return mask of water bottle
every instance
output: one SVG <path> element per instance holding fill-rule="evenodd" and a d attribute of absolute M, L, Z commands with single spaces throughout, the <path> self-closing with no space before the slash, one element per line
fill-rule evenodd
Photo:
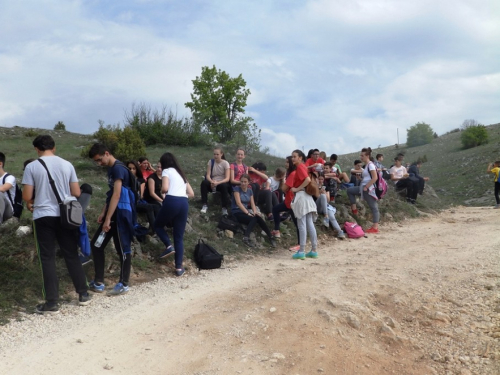
<path fill-rule="evenodd" d="M 106 236 L 106 232 L 102 231 L 100 235 L 98 237 L 94 244 L 95 247 L 99 248 L 102 244 Z"/>

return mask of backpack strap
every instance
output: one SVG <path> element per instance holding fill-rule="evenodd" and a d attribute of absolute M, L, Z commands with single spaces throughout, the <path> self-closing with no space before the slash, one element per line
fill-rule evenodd
<path fill-rule="evenodd" d="M 63 204 L 60 196 L 55 185 L 55 182 L 52 177 L 44 161 L 40 158 L 38 159 L 36 159 L 40 162 L 47 172 L 49 180 L 49 182 L 55 195 L 59 205 Z"/>
<path fill-rule="evenodd" d="M 211 162 L 211 169 L 210 178 L 214 177 L 213 176 L 213 170 L 215 162 L 215 161 L 212 157 Z"/>
<path fill-rule="evenodd" d="M 6 192 L 9 200 L 12 206 L 13 208 L 14 206 L 14 201 L 11 195 L 10 190 L 9 188 Z M 7 172 L 4 176 L 2 181 L 2 185 L 4 185 L 7 177 L 12 175 L 8 173 Z"/>

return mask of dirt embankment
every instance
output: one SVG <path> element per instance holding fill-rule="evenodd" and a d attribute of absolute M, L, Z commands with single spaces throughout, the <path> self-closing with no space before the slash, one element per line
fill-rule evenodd
<path fill-rule="evenodd" d="M 287 250 L 279 250 L 272 256 L 242 263 L 230 259 L 223 270 L 196 272 L 179 279 L 163 279 L 135 287 L 128 295 L 113 299 L 96 294 L 92 306 L 80 308 L 73 303 L 64 305 L 59 315 L 50 317 L 27 315 L 19 321 L 0 328 L 0 373 L 7 374 L 288 374 L 500 374 L 500 341 L 499 260 L 500 238 L 497 234 L 500 211 L 487 208 L 457 208 L 432 217 L 383 225 L 380 234 L 357 240 L 336 241 L 330 237 L 321 239 L 320 259 L 295 262 Z"/>

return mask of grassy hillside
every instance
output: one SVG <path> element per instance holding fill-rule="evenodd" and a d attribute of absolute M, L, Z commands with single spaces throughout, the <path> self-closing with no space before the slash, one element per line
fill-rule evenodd
<path fill-rule="evenodd" d="M 374 150 L 373 156 L 378 153 L 384 154 L 384 166 L 389 167 L 392 163 L 393 158 L 400 152 L 405 153 L 405 162 L 413 163 L 419 157 L 426 156 L 428 161 L 421 166 L 421 174 L 430 177 L 429 185 L 433 187 L 440 198 L 443 206 L 452 205 L 491 206 L 495 202 L 493 192 L 493 176 L 486 173 L 487 164 L 500 159 L 500 124 L 495 124 L 486 127 L 490 138 L 488 144 L 465 150 L 461 147 L 460 132 L 444 135 L 434 139 L 432 143 L 423 146 L 408 148 L 404 143 L 398 147 L 392 146 L 377 148 L 367 144 Z M 341 166 L 346 169 L 350 169 L 355 159 L 359 159 L 359 152 L 339 156 Z"/>
<path fill-rule="evenodd" d="M 460 149 L 459 133 L 451 134 L 438 138 L 430 145 L 408 149 L 401 147 L 397 149 L 393 146 L 375 150 L 385 154 L 387 162 L 399 151 L 406 152 L 406 160 L 410 161 L 426 154 L 428 161 L 422 168 L 423 174 L 431 177 L 431 184 L 437 191 L 441 199 L 427 195 L 420 198 L 416 207 L 407 204 L 391 191 L 380 206 L 383 221 L 400 219 L 417 216 L 423 211 L 429 211 L 447 204 L 459 204 L 481 197 L 477 204 L 493 204 L 492 179 L 484 173 L 487 162 L 500 158 L 500 125 L 488 127 L 491 139 L 488 145 L 464 151 Z M 6 170 L 21 181 L 23 161 L 37 156 L 31 142 L 37 134 L 51 134 L 56 142 L 56 153 L 74 164 L 79 180 L 90 184 L 95 191 L 86 215 L 89 225 L 89 233 L 93 234 L 97 227 L 96 219 L 103 205 L 107 189 L 105 168 L 98 167 L 87 158 L 80 158 L 81 149 L 93 141 L 90 136 L 66 132 L 58 132 L 50 130 L 0 127 L 0 150 L 7 155 Z M 207 164 L 212 155 L 212 148 L 201 148 L 156 146 L 147 149 L 147 155 L 152 163 L 156 162 L 162 153 L 169 151 L 177 156 L 195 190 L 197 198 L 190 202 L 189 217 L 189 227 L 185 235 L 186 269 L 193 268 L 189 261 L 197 241 L 201 237 L 225 254 L 226 259 L 238 260 L 273 251 L 264 242 L 259 248 L 250 250 L 241 243 L 241 235 L 236 235 L 233 239 L 223 236 L 216 228 L 220 215 L 220 206 L 212 205 L 207 215 L 200 215 L 199 186 Z M 18 309 L 31 311 L 36 301 L 41 298 L 41 277 L 33 236 L 18 237 L 14 234 L 19 224 L 0 225 L 0 322 Z M 152 239 L 139 246 L 135 245 L 131 284 L 158 277 L 171 276 L 173 268 L 169 262 L 156 259 L 163 245 Z M 263 161 L 268 167 L 269 174 L 284 163 L 284 159 L 259 153 L 246 156 L 245 163 L 249 165 L 257 161 Z M 118 267 L 114 250 L 108 245 L 106 277 L 109 284 L 116 282 Z M 282 225 L 281 249 L 292 245 L 296 239 L 293 224 L 289 222 Z M 345 194 L 336 201 L 339 223 L 352 219 L 349 215 L 347 198 Z M 73 291 L 63 262 L 59 258 L 58 267 L 61 283 L 61 294 Z M 359 154 L 343 155 L 340 160 L 342 166 L 347 170 L 358 155 Z M 331 232 L 318 225 L 320 241 L 333 237 Z M 31 226 L 31 214 L 24 210 L 20 225 Z M 369 213 L 361 207 L 359 221 L 363 225 L 369 218 Z M 89 280 L 93 278 L 93 264 L 85 267 Z M 233 150 L 226 150 L 226 156 L 230 162 L 234 160 Z M 66 294 L 66 298 L 70 299 L 72 294 Z"/>

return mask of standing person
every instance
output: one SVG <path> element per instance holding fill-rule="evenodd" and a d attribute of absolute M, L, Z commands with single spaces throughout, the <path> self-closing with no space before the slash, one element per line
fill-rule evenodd
<path fill-rule="evenodd" d="M 219 147 L 214 149 L 213 154 L 214 158 L 208 161 L 205 178 L 201 183 L 201 188 L 200 186 L 203 207 L 202 205 L 201 213 L 206 213 L 208 209 L 208 192 L 210 191 L 214 192 L 219 191 L 221 195 L 222 215 L 227 215 L 228 213 L 227 209 L 229 204 L 229 196 L 231 187 L 229 183 L 230 179 L 230 164 L 226 161 L 223 149 Z"/>
<path fill-rule="evenodd" d="M 40 160 L 27 164 L 23 177 L 23 200 L 32 204 L 33 212 L 33 227 L 36 246 L 41 265 L 43 280 L 43 295 L 46 303 L 37 305 L 35 312 L 41 314 L 53 314 L 59 312 L 58 302 L 59 298 L 58 287 L 58 278 L 55 261 L 56 251 L 55 241 L 59 245 L 76 292 L 79 296 L 79 305 L 88 305 L 91 300 L 88 290 L 87 281 L 79 257 L 77 248 L 79 237 L 79 228 L 71 229 L 62 228 L 61 224 L 59 203 L 49 181 L 47 170 L 41 165 L 41 159 L 45 164 L 53 179 L 58 193 L 63 201 L 71 197 L 78 198 L 81 192 L 75 170 L 71 163 L 55 155 L 55 143 L 51 135 L 40 135 L 32 142 Z M 36 196 L 33 195 L 36 188 Z"/>
<path fill-rule="evenodd" d="M 500 161 L 495 161 L 494 163 L 490 163 L 487 168 L 487 173 L 491 173 L 494 174 L 494 191 L 496 202 L 495 209 L 500 209 L 500 199 L 499 195 L 500 189 Z"/>
<path fill-rule="evenodd" d="M 162 167 L 162 193 L 166 194 L 161 209 L 155 221 L 155 230 L 158 236 L 167 248 L 160 254 L 160 259 L 175 253 L 175 274 L 179 277 L 185 273 L 183 266 L 183 255 L 184 251 L 183 238 L 187 221 L 188 213 L 188 198 L 194 198 L 194 192 L 178 162 L 173 154 L 167 152 L 162 155 L 160 159 L 160 163 Z M 170 239 L 165 229 L 166 223 L 173 223 L 174 246 L 172 246 Z"/>
<path fill-rule="evenodd" d="M 105 258 L 104 249 L 112 237 L 116 251 L 121 262 L 119 281 L 108 293 L 110 297 L 124 294 L 129 291 L 129 282 L 131 266 L 131 244 L 134 232 L 133 218 L 135 214 L 135 197 L 131 187 L 130 171 L 124 164 L 113 156 L 105 145 L 96 142 L 91 148 L 88 156 L 99 165 L 107 167 L 108 182 L 109 190 L 106 195 L 106 202 L 97 220 L 100 225 L 91 241 L 91 246 L 95 269 L 95 277 L 89 286 L 93 292 L 101 293 L 105 291 L 104 276 Z"/>
<path fill-rule="evenodd" d="M 232 208 L 232 214 L 239 223 L 247 225 L 247 227 L 244 234 L 243 241 L 248 247 L 253 247 L 249 237 L 257 223 L 260 227 L 267 235 L 272 247 L 276 247 L 276 243 L 263 218 L 257 213 L 254 198 L 254 194 L 249 185 L 250 178 L 248 174 L 243 174 L 240 178 L 240 185 L 234 187 L 233 191 Z"/>
<path fill-rule="evenodd" d="M 14 213 L 14 199 L 16 191 L 16 181 L 15 177 L 9 174 L 4 170 L 6 158 L 4 153 L 0 152 L 0 224 L 6 221 L 12 217 Z"/>
<path fill-rule="evenodd" d="M 365 164 L 365 167 L 362 172 L 362 178 L 359 186 L 351 187 L 346 190 L 351 204 L 351 208 L 354 215 L 358 215 L 358 211 L 356 207 L 356 196 L 358 195 L 367 202 L 372 212 L 373 219 L 373 223 L 371 227 L 364 232 L 369 233 L 379 233 L 378 229 L 380 216 L 378 207 L 377 198 L 374 185 L 377 180 L 377 175 L 376 166 L 370 160 L 372 149 L 370 147 L 361 149 L 360 159 Z"/>
<path fill-rule="evenodd" d="M 300 235 L 299 239 L 300 243 L 300 248 L 292 257 L 293 259 L 318 258 L 317 249 L 317 236 L 314 223 L 317 212 L 316 205 L 312 197 L 305 192 L 305 188 L 312 180 L 308 175 L 307 169 L 304 164 L 305 156 L 303 152 L 298 149 L 292 152 L 292 162 L 297 167 L 292 181 L 286 181 L 287 185 L 291 186 L 291 190 L 295 195 L 294 201 L 292 207 L 295 216 L 297 220 L 298 228 Z M 305 250 L 307 237 L 307 233 L 309 233 L 312 249 L 306 255 Z"/>

